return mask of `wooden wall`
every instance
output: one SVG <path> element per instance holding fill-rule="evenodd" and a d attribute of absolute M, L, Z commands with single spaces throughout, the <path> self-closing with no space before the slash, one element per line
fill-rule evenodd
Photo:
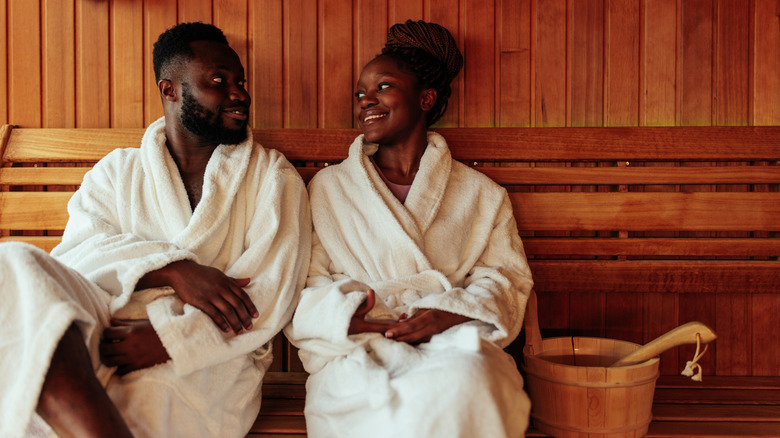
<path fill-rule="evenodd" d="M 380 50 L 388 25 L 410 18 L 437 21 L 452 30 L 465 56 L 465 69 L 456 81 L 449 111 L 438 126 L 537 126 L 779 125 L 780 115 L 780 0 L 224 0 L 0 0 L 0 21 L 7 31 L 0 33 L 0 58 L 6 61 L 0 69 L 0 122 L 29 127 L 143 127 L 162 114 L 151 66 L 151 46 L 159 33 L 178 22 L 200 20 L 221 26 L 248 69 L 249 89 L 254 101 L 252 119 L 254 128 L 351 128 L 353 89 L 360 68 Z M 588 313 L 574 312 L 561 322 L 559 315 L 541 322 L 596 335 L 646 342 L 661 330 L 659 321 L 700 319 L 714 326 L 722 336 L 716 353 L 705 359 L 708 373 L 724 375 L 780 375 L 773 317 L 780 309 L 780 295 L 694 294 L 625 295 L 573 300 L 568 305 L 589 309 Z M 675 374 L 686 359 L 672 352 L 671 361 L 664 361 L 664 373 Z"/>
<path fill-rule="evenodd" d="M 8 61 L 0 72 L 0 122 L 30 127 L 143 127 L 162 113 L 151 69 L 151 46 L 159 33 L 177 22 L 202 20 L 222 27 L 248 69 L 255 127 L 352 127 L 351 104 L 353 86 L 361 66 L 380 50 L 388 25 L 410 18 L 437 21 L 453 31 L 466 58 L 465 69 L 456 82 L 451 107 L 440 126 L 593 126 L 640 125 L 759 125 L 780 123 L 780 50 L 779 1 L 773 0 L 177 0 L 0 0 L 0 20 L 8 31 L 0 33 L 0 58 Z"/>

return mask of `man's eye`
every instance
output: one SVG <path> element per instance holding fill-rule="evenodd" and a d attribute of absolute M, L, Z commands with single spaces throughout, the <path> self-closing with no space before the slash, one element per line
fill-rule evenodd
<path fill-rule="evenodd" d="M 221 84 L 222 82 L 223 84 L 223 78 L 221 77 L 216 77 L 212 79 L 213 81 L 213 82 Z"/>
<path fill-rule="evenodd" d="M 240 80 L 242 81 L 238 81 L 238 85 L 242 87 L 245 87 L 246 85 L 246 80 Z"/>
<path fill-rule="evenodd" d="M 380 91 L 385 89 L 390 88 L 390 84 L 380 84 L 378 87 L 378 88 Z"/>
<path fill-rule="evenodd" d="M 354 94 L 357 99 L 360 99 L 365 96 L 365 92 L 357 91 L 359 92 L 355 92 L 355 94 Z"/>

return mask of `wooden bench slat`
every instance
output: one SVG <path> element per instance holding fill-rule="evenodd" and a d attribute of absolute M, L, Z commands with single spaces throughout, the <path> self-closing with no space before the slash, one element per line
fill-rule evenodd
<path fill-rule="evenodd" d="M 265 432 L 263 433 L 306 433 L 306 427 L 303 415 L 292 416 L 288 415 L 278 416 L 271 416 L 260 414 L 250 430 L 251 433 Z"/>
<path fill-rule="evenodd" d="M 669 422 L 661 421 L 653 421 L 650 425 L 646 438 L 675 438 L 706 437 L 717 437 L 721 438 L 730 437 L 776 437 L 780 436 L 780 426 L 774 422 L 728 422 L 710 421 L 706 422 L 688 421 L 684 422 L 680 421 L 673 421 Z"/>
<path fill-rule="evenodd" d="M 648 184 L 665 185 L 692 184 L 773 184 L 780 183 L 780 166 L 733 166 L 729 167 L 674 168 L 664 168 L 662 172 L 655 168 L 603 168 L 525 168 L 477 167 L 477 169 L 498 183 L 504 185 L 636 185 Z M 79 185 L 90 167 L 39 167 L 34 169 L 9 167 L 0 169 L 0 184 L 28 185 Z M 296 167 L 307 183 L 320 168 L 316 167 Z"/>
<path fill-rule="evenodd" d="M 49 252 L 61 242 L 61 236 L 4 236 L 0 238 L 0 243 L 16 241 L 24 242 L 35 246 L 45 251 Z"/>
<path fill-rule="evenodd" d="M 524 237 L 523 242 L 526 252 L 530 256 L 548 258 L 556 256 L 634 256 L 648 254 L 653 254 L 659 258 L 686 256 L 713 256 L 734 258 L 753 257 L 780 257 L 780 239 L 772 238 L 715 238 L 675 239 L 653 238 L 548 238 Z M 0 241 L 24 241 L 49 252 L 61 241 L 61 236 L 13 236 L 11 237 L 0 237 Z"/>
<path fill-rule="evenodd" d="M 647 184 L 658 185 L 697 184 L 767 184 L 780 183 L 780 166 L 729 166 L 727 167 L 596 167 L 586 168 L 562 167 L 474 167 L 501 185 L 641 185 Z"/>
<path fill-rule="evenodd" d="M 17 230 L 62 230 L 68 219 L 67 203 L 74 192 L 0 192 L 0 210 L 2 214 L 0 218 L 0 229 Z"/>
<path fill-rule="evenodd" d="M 86 173 L 92 167 L 37 167 L 33 168 L 13 167 L 0 168 L 0 185 L 71 185 L 76 186 L 81 184 Z"/>
<path fill-rule="evenodd" d="M 519 230 L 589 230 L 674 231 L 780 231 L 780 193 L 771 192 L 753 193 L 713 192 L 679 193 L 621 193 L 618 197 L 613 193 L 510 193 Z"/>
<path fill-rule="evenodd" d="M 653 419 L 660 421 L 696 421 L 709 422 L 716 421 L 720 422 L 735 421 L 778 422 L 778 431 L 780 431 L 780 406 L 730 405 L 711 405 L 693 404 L 689 405 L 671 404 L 653 404 Z"/>
<path fill-rule="evenodd" d="M 103 129 L 69 129 L 63 128 L 37 129 L 33 128 L 21 129 L 16 128 L 12 132 L 2 160 L 9 162 L 95 162 L 116 148 L 139 147 L 144 129 L 121 129 L 117 128 Z"/>
<path fill-rule="evenodd" d="M 729 389 L 697 388 L 693 390 L 690 387 L 686 388 L 656 388 L 655 393 L 655 400 L 660 403 L 717 404 L 737 404 L 742 405 L 746 404 L 755 405 L 771 405 L 780 407 L 780 389 Z M 778 421 L 780 421 L 780 412 L 778 416 Z"/>
<path fill-rule="evenodd" d="M 606 193 L 510 193 L 519 228 L 542 231 L 573 230 L 626 230 L 647 231 L 651 230 L 700 231 L 780 231 L 780 193 L 768 192 L 764 193 L 703 192 L 699 193 L 624 193 L 619 198 Z M 4 214 L 0 221 L 0 228 L 13 230 L 20 229 L 40 230 L 53 229 L 62 229 L 67 221 L 66 204 L 73 192 L 2 192 L 0 196 Z M 723 203 L 727 203 L 732 207 L 724 211 Z"/>
<path fill-rule="evenodd" d="M 703 256 L 752 257 L 780 257 L 780 239 L 774 238 L 566 238 L 544 237 L 523 237 L 523 244 L 528 255 L 548 257 L 555 256 L 634 256 L 651 254 L 657 258 L 684 256 L 698 257 Z"/>
<path fill-rule="evenodd" d="M 460 160 L 481 161 L 488 157 L 493 161 L 690 161 L 737 161 L 780 160 L 780 151 L 775 140 L 780 134 L 780 126 L 724 127 L 709 126 L 700 127 L 584 128 L 551 129 L 547 128 L 445 128 L 437 129 L 447 140 L 455 158 Z"/>
<path fill-rule="evenodd" d="M 635 185 L 652 184 L 656 185 L 703 184 L 780 184 L 780 166 L 732 166 L 728 167 L 666 168 L 662 171 L 657 168 L 560 168 L 525 168 L 477 167 L 477 169 L 498 183 L 504 185 Z M 90 167 L 40 167 L 32 169 L 7 167 L 0 169 L 0 185 L 79 185 Z M 314 174 L 322 168 L 316 167 L 299 167 L 297 169 L 306 182 L 310 181 Z"/>
<path fill-rule="evenodd" d="M 776 294 L 780 287 L 780 262 L 776 261 L 637 261 L 529 260 L 534 279 L 536 292 L 541 296 L 546 292 L 609 293 L 631 292 L 636 293 L 709 293 L 754 294 L 761 293 Z"/>
<path fill-rule="evenodd" d="M 780 149 L 774 141 L 780 134 L 780 127 L 773 126 L 753 127 L 708 127 L 583 128 L 550 129 L 546 128 L 444 128 L 436 130 L 444 135 L 456 159 L 468 161 L 482 161 L 487 156 L 493 161 L 687 161 L 733 161 L 780 160 Z M 138 147 L 144 130 L 111 128 L 97 129 L 50 129 L 18 128 L 12 130 L 5 156 L 5 161 L 22 162 L 51 161 L 96 161 L 115 147 Z M 291 161 L 339 161 L 346 157 L 348 146 L 359 132 L 352 129 L 265 129 L 253 131 L 255 138 L 266 147 L 282 149 Z M 25 148 L 15 148 L 19 143 Z"/>
<path fill-rule="evenodd" d="M 689 377 L 681 376 L 660 376 L 656 384 L 656 388 L 686 388 L 690 389 L 693 386 L 695 390 L 708 388 L 711 389 L 775 389 L 780 390 L 780 376 L 705 376 L 702 382 L 696 382 L 694 385 Z"/>
<path fill-rule="evenodd" d="M 292 399 L 270 398 L 263 397 L 260 413 L 262 415 L 301 415 L 305 405 L 305 399 Z"/>

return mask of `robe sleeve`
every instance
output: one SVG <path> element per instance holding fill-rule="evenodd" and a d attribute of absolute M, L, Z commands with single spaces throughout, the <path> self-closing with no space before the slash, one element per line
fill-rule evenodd
<path fill-rule="evenodd" d="M 265 345 L 289 322 L 296 305 L 300 289 L 304 286 L 311 250 L 311 218 L 305 186 L 294 168 L 287 163 L 282 169 L 272 169 L 267 172 L 272 175 L 264 177 L 258 191 L 259 196 L 254 215 L 246 231 L 247 248 L 226 271 L 226 275 L 236 278 L 251 278 L 250 283 L 245 289 L 261 315 L 253 321 L 253 329 L 237 334 L 222 332 L 205 313 L 189 305 L 182 305 L 178 298 L 169 296 L 158 299 L 147 305 L 147 313 L 152 324 L 171 358 L 176 373 L 182 375 L 249 354 Z"/>
<path fill-rule="evenodd" d="M 440 294 L 428 294 L 411 306 L 411 311 L 425 308 L 442 310 L 466 316 L 484 323 L 482 329 L 483 337 L 503 347 L 509 344 L 518 334 L 522 326 L 527 299 L 533 286 L 533 281 L 521 240 L 519 236 L 510 200 L 505 193 L 499 208 L 485 249 L 465 280 L 464 287 L 453 287 Z"/>
<path fill-rule="evenodd" d="M 122 180 L 121 163 L 131 159 L 128 151 L 117 150 L 112 152 L 87 173 L 81 186 L 68 203 L 69 219 L 60 244 L 50 254 L 77 271 L 115 297 L 111 304 L 111 310 L 115 311 L 127 303 L 139 279 L 148 272 L 161 268 L 175 261 L 186 259 L 198 260 L 195 254 L 166 241 L 158 240 L 148 240 L 130 233 L 122 232 L 122 220 L 117 205 L 130 200 L 119 199 L 125 191 L 116 184 L 117 177 Z"/>
<path fill-rule="evenodd" d="M 348 278 L 342 274 L 332 274 L 331 260 L 321 243 L 315 231 L 312 238 L 312 253 L 306 289 L 302 291 L 300 300 L 292 322 L 286 330 L 289 340 L 300 347 L 314 342 L 322 346 L 330 343 L 329 349 L 342 347 L 347 351 L 355 346 L 348 339 L 348 330 L 352 316 L 365 299 L 370 288 L 367 284 Z"/>

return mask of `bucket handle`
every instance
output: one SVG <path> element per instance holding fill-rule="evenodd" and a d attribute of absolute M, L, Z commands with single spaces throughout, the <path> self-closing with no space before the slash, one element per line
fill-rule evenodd
<path fill-rule="evenodd" d="M 541 348 L 542 339 L 541 336 L 538 319 L 538 310 L 537 297 L 533 288 L 530 292 L 527 302 L 524 320 L 525 340 L 525 344 L 526 348 L 530 347 L 530 353 L 535 355 L 534 348 L 535 346 L 537 349 Z"/>

